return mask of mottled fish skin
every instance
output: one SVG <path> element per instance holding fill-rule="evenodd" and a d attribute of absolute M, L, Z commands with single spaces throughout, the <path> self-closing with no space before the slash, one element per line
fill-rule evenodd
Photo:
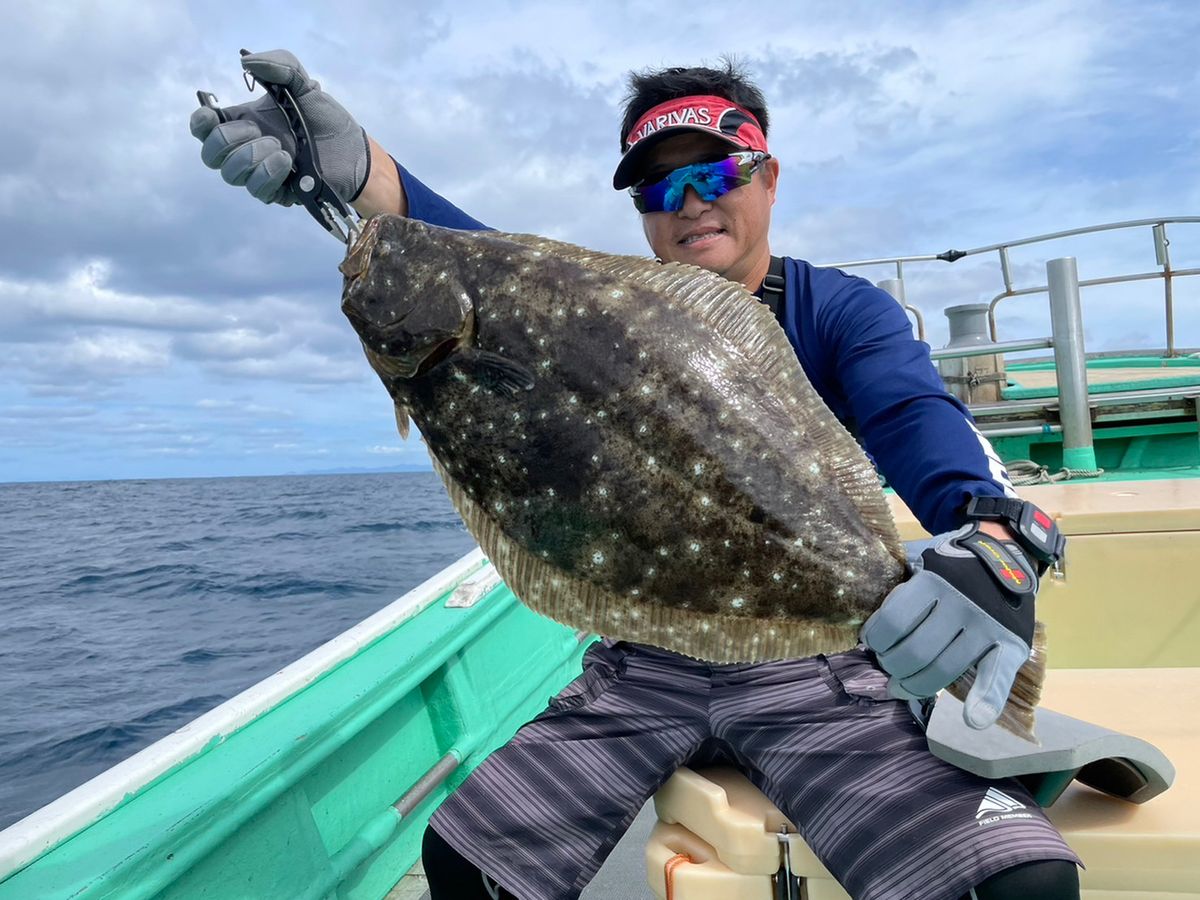
<path fill-rule="evenodd" d="M 608 601 L 600 615 L 581 609 L 567 624 L 694 651 L 698 644 L 677 632 L 690 626 L 765 633 L 780 623 L 827 626 L 814 640 L 825 651 L 853 645 L 859 626 L 903 575 L 902 552 L 893 527 L 864 522 L 858 503 L 881 488 L 870 464 L 809 386 L 789 347 L 795 394 L 766 391 L 745 347 L 721 337 L 679 296 L 611 272 L 614 258 L 527 236 L 448 231 L 397 217 L 379 217 L 347 263 L 343 306 L 399 410 L 411 414 L 440 470 L 473 503 L 468 525 L 482 513 L 505 537 L 565 584 L 591 584 Z M 845 439 L 816 453 L 797 423 L 796 404 L 840 430 Z M 708 658 L 795 655 L 793 646 L 747 650 L 742 639 L 702 643 Z M 553 584 L 517 591 L 531 606 L 566 619 L 562 606 L 549 602 Z M 676 266 L 691 290 L 734 290 L 722 278 Z M 748 292 L 732 298 L 769 327 L 779 328 Z M 657 631 L 630 618 L 670 622 Z M 497 359 L 518 373 L 497 373 Z"/>

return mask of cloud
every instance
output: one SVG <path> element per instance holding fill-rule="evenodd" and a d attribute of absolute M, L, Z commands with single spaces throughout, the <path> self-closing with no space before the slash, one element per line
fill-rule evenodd
<path fill-rule="evenodd" d="M 46 452 L 5 455 L 0 479 L 55 466 L 63 473 L 130 472 L 125 459 L 149 459 L 158 474 L 235 471 L 320 451 L 350 466 L 393 441 L 387 400 L 338 308 L 341 249 L 299 208 L 266 207 L 203 166 L 187 125 L 198 88 L 214 91 L 226 105 L 253 99 L 240 80 L 237 48 L 289 47 L 360 122 L 422 180 L 490 225 L 548 235 L 615 252 L 646 252 L 629 198 L 609 188 L 627 70 L 714 60 L 723 52 L 741 56 L 763 86 L 772 110 L 771 145 L 784 167 L 772 234 L 773 250 L 821 261 L 966 248 L 1086 223 L 1192 211 L 1200 202 L 1200 182 L 1191 175 L 1200 139 L 1189 105 L 1200 89 L 1194 54 L 1200 10 L 1195 4 L 1052 0 L 1013 7 L 981 2 L 888 4 L 814 0 L 803 8 L 767 3 L 728 29 L 725 5 L 694 5 L 683 18 L 673 6 L 622 0 L 609 4 L 412 2 L 403 11 L 361 0 L 334 9 L 300 1 L 282 18 L 272 5 L 251 0 L 232 18 L 201 2 L 74 4 L 61 1 L 5 8 L 0 174 L 0 420 L 6 424 L 0 450 L 37 445 Z M 1003 288 L 994 258 L 908 267 L 909 298 L 926 314 L 933 343 L 944 342 L 943 306 L 990 299 Z M 1085 295 L 1089 343 L 1103 349 L 1127 339 L 1162 343 L 1161 284 Z M 1153 269 L 1147 237 L 1129 236 L 1033 248 L 1013 255 L 1025 284 L 1043 277 L 1046 257 L 1071 252 L 1085 274 Z M 1003 334 L 1045 330 L 1044 300 L 1023 297 L 998 307 Z M 1177 283 L 1178 341 L 1200 345 L 1195 288 Z M 1173 231 L 1175 265 L 1200 265 L 1200 227 Z M 212 436 L 203 453 L 187 457 L 187 434 Z"/>

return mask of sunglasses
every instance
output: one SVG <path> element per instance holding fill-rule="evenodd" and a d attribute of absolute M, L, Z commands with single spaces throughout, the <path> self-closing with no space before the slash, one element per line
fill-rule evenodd
<path fill-rule="evenodd" d="M 753 175 L 771 155 L 757 151 L 735 152 L 717 161 L 696 163 L 675 169 L 659 180 L 649 183 L 642 183 L 629 188 L 636 209 L 641 213 L 678 211 L 683 207 L 685 190 L 690 185 L 702 200 L 712 201 L 751 181 Z"/>

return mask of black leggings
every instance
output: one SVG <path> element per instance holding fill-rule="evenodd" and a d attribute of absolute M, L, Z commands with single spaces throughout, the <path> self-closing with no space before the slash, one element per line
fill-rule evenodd
<path fill-rule="evenodd" d="M 424 870 L 429 882 L 431 900 L 519 900 L 513 894 L 500 887 L 447 843 L 431 828 L 427 828 L 424 835 L 422 854 Z M 1060 860 L 1044 860 L 1015 865 L 990 877 L 975 888 L 975 900 L 1079 900 L 1078 872 L 1074 863 Z"/>

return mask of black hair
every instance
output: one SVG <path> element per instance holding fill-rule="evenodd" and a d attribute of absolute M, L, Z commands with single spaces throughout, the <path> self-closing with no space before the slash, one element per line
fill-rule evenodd
<path fill-rule="evenodd" d="M 757 120 L 765 137 L 768 129 L 768 114 L 765 100 L 760 89 L 754 84 L 743 66 L 731 57 L 720 57 L 722 68 L 696 67 L 672 67 L 661 69 L 646 69 L 629 73 L 627 94 L 624 100 L 624 115 L 620 136 L 622 153 L 627 149 L 625 138 L 641 116 L 650 109 L 666 101 L 694 95 L 711 95 L 730 100 L 748 110 Z"/>

